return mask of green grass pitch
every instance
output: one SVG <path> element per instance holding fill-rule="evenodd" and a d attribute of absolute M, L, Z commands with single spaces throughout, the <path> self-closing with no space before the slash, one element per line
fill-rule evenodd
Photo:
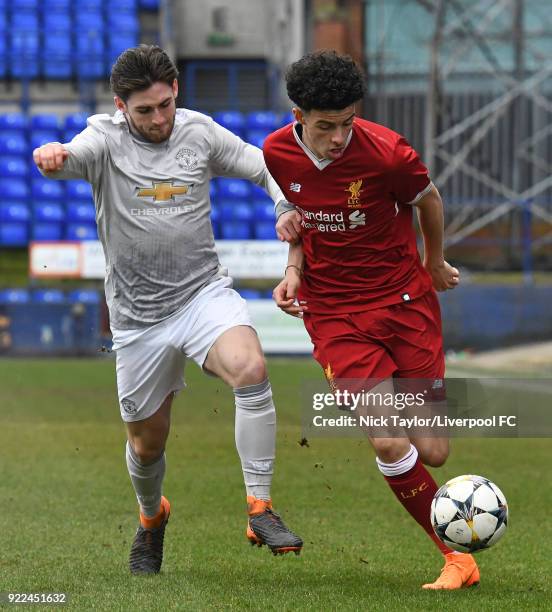
<path fill-rule="evenodd" d="M 71 601 L 65 609 L 90 610 L 459 610 L 551 610 L 550 561 L 552 490 L 550 486 L 550 439 L 455 439 L 449 462 L 434 473 L 439 483 L 462 473 L 480 473 L 498 482 L 510 504 L 510 526 L 504 539 L 493 549 L 477 555 L 483 580 L 479 588 L 450 593 L 421 591 L 420 584 L 438 577 L 442 560 L 430 540 L 398 504 L 377 470 L 367 442 L 357 439 L 311 439 L 308 446 L 301 446 L 300 392 L 302 381 L 321 379 L 321 371 L 312 360 L 269 360 L 270 373 L 279 415 L 277 467 L 273 489 L 276 510 L 306 542 L 302 556 L 273 557 L 267 550 L 250 547 L 245 540 L 245 496 L 233 436 L 233 397 L 223 384 L 190 366 L 187 373 L 189 387 L 176 399 L 168 448 L 165 492 L 172 504 L 162 574 L 151 577 L 131 577 L 127 571 L 127 555 L 137 521 L 137 508 L 124 463 L 124 430 L 118 413 L 113 360 L 0 360 L 0 591 L 67 592 Z"/>

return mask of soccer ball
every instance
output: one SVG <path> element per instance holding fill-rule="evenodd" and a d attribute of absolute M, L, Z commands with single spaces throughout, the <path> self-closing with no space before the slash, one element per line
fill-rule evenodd
<path fill-rule="evenodd" d="M 463 475 L 449 481 L 437 491 L 432 502 L 430 515 L 433 528 L 438 537 L 449 547 L 459 552 L 472 553 L 493 546 L 505 534 L 508 518 L 508 506 L 504 495 L 494 483 L 483 477 L 475 475 Z"/>

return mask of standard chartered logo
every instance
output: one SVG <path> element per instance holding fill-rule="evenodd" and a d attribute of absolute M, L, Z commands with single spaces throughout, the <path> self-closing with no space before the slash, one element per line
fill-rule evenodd
<path fill-rule="evenodd" d="M 316 229 L 321 232 L 330 232 L 345 231 L 348 229 L 353 230 L 360 226 L 366 225 L 366 214 L 358 210 L 351 212 L 346 216 L 343 211 L 332 213 L 323 212 L 322 210 L 317 211 L 307 210 L 297 207 L 302 216 L 302 226 L 308 229 Z"/>
<path fill-rule="evenodd" d="M 349 228 L 354 229 L 359 226 L 365 226 L 365 217 L 366 217 L 365 213 L 361 213 L 360 211 L 356 210 L 349 215 Z"/>

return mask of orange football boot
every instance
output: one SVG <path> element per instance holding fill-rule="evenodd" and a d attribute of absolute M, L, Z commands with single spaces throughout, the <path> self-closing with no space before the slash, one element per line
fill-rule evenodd
<path fill-rule="evenodd" d="M 459 553 L 449 553 L 445 555 L 445 564 L 438 579 L 432 583 L 424 584 L 421 588 L 429 590 L 454 590 L 478 585 L 480 580 L 480 574 L 476 563 L 472 555 Z"/>

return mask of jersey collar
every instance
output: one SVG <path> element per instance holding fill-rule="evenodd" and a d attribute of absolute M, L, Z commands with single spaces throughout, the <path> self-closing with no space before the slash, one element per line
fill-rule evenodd
<path fill-rule="evenodd" d="M 295 122 L 292 128 L 295 139 L 304 152 L 316 167 L 320 170 L 325 169 L 328 165 L 337 160 L 325 159 L 326 158 L 321 159 L 316 156 L 304 143 L 301 138 L 298 132 L 298 129 L 301 124 L 299 122 Z M 352 137 L 353 131 L 352 129 L 345 143 L 344 149 L 347 149 Z"/>

